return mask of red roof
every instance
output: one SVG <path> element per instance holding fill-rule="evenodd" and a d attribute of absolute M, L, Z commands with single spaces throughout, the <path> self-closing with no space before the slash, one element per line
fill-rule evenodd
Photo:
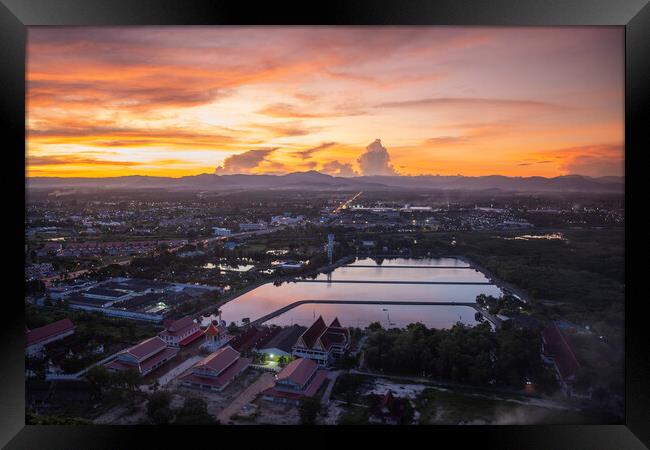
<path fill-rule="evenodd" d="M 29 346 L 44 341 L 61 334 L 74 330 L 74 326 L 72 322 L 68 317 L 59 321 L 51 323 L 42 327 L 27 331 L 26 334 L 27 346 Z"/>
<path fill-rule="evenodd" d="M 305 331 L 301 337 L 307 349 L 308 348 L 313 348 L 319 341 L 323 349 L 328 350 L 335 344 L 345 344 L 348 338 L 348 333 L 347 329 L 343 328 L 337 317 L 333 320 L 330 326 L 326 326 L 322 316 L 319 317 L 310 328 Z M 300 347 L 303 345 L 296 344 Z"/>
<path fill-rule="evenodd" d="M 223 347 L 210 355 L 204 358 L 195 365 L 194 368 L 202 368 L 206 367 L 212 370 L 218 374 L 227 368 L 232 364 L 240 357 L 240 353 L 238 352 L 228 345 L 228 346 Z"/>
<path fill-rule="evenodd" d="M 318 369 L 318 364 L 310 359 L 302 358 L 294 360 L 279 372 L 276 378 L 278 381 L 287 379 L 299 386 L 304 386 L 309 379 Z"/>
<path fill-rule="evenodd" d="M 554 359 L 561 375 L 563 379 L 573 376 L 580 367 L 580 365 L 571 347 L 556 324 L 552 322 L 543 329 L 542 336 L 545 342 L 545 352 Z"/>
<path fill-rule="evenodd" d="M 179 350 L 178 348 L 167 347 L 164 350 L 157 353 L 143 361 L 139 365 L 135 364 L 129 364 L 118 359 L 115 359 L 107 364 L 106 365 L 107 368 L 117 370 L 125 370 L 132 369 L 137 371 L 141 374 L 144 374 L 150 371 L 153 366 L 166 359 L 169 359 L 175 356 Z"/>
<path fill-rule="evenodd" d="M 166 348 L 167 346 L 165 342 L 157 336 L 155 336 L 144 341 L 124 351 L 125 353 L 129 353 L 135 357 L 139 360 L 141 360 L 148 355 L 153 354 Z"/>
<path fill-rule="evenodd" d="M 168 325 L 163 333 L 170 335 L 174 335 L 183 334 L 187 329 L 192 327 L 196 327 L 197 325 L 191 317 L 187 316 L 172 322 Z"/>
<path fill-rule="evenodd" d="M 232 364 L 224 370 L 216 377 L 205 377 L 193 372 L 192 369 L 179 377 L 183 381 L 219 387 L 222 387 L 230 383 L 235 377 L 249 366 L 251 362 L 251 358 L 238 358 L 234 364 Z"/>
<path fill-rule="evenodd" d="M 276 386 L 262 391 L 262 395 L 292 399 L 297 400 L 303 397 L 310 397 L 316 394 L 316 393 L 328 376 L 329 371 L 322 369 L 317 371 L 310 383 L 306 387 L 304 390 L 294 391 L 290 391 L 279 388 Z"/>
<path fill-rule="evenodd" d="M 330 325 L 330 327 L 342 328 L 341 324 L 340 323 L 338 317 L 335 317 L 335 318 Z"/>
<path fill-rule="evenodd" d="M 203 333 L 199 328 L 197 331 L 181 340 L 177 343 L 179 344 L 177 345 L 184 346 L 194 341 L 203 335 Z"/>
<path fill-rule="evenodd" d="M 311 348 L 326 329 L 327 327 L 321 315 L 306 331 L 305 331 L 301 337 L 304 343 L 307 348 Z"/>
<path fill-rule="evenodd" d="M 216 336 L 225 331 L 225 329 L 222 325 L 216 326 L 212 323 L 211 323 L 204 332 L 206 334 L 212 336 Z"/>
<path fill-rule="evenodd" d="M 256 346 L 268 337 L 280 331 L 279 329 L 263 328 L 259 329 L 254 326 L 249 326 L 243 333 L 233 339 L 230 344 L 233 348 L 240 352 L 244 352 Z"/>

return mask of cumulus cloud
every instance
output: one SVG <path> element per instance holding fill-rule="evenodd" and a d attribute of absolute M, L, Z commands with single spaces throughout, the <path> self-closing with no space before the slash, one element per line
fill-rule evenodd
<path fill-rule="evenodd" d="M 396 171 L 390 163 L 390 156 L 386 148 L 381 143 L 380 139 L 377 139 L 366 148 L 366 152 L 361 155 L 357 160 L 360 170 L 363 175 L 397 175 Z"/>
<path fill-rule="evenodd" d="M 249 173 L 260 164 L 265 161 L 267 156 L 274 152 L 278 148 L 265 148 L 263 149 L 255 149 L 247 151 L 243 153 L 230 156 L 225 159 L 222 166 L 218 166 L 215 171 L 216 174 L 236 174 Z"/>
<path fill-rule="evenodd" d="M 354 169 L 351 164 L 347 163 L 342 163 L 337 160 L 335 160 L 324 164 L 321 170 L 321 172 L 331 175 L 336 176 L 348 177 L 357 176 L 358 174 Z"/>

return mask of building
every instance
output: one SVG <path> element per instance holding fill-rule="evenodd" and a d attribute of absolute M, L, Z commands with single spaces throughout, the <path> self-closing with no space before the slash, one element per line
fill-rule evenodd
<path fill-rule="evenodd" d="M 118 372 L 128 370 L 134 370 L 142 376 L 146 375 L 164 364 L 175 357 L 180 349 L 168 346 L 160 337 L 156 336 L 144 341 L 119 353 L 115 359 L 105 365 L 106 369 L 112 372 Z"/>
<path fill-rule="evenodd" d="M 288 357 L 292 357 L 292 349 L 298 339 L 308 328 L 297 325 L 294 325 L 289 327 L 284 328 L 269 339 L 262 343 L 257 347 L 257 351 L 265 354 L 272 358 L 281 356 Z"/>
<path fill-rule="evenodd" d="M 236 377 L 248 368 L 251 362 L 251 358 L 240 357 L 240 353 L 229 346 L 226 346 L 204 358 L 195 365 L 187 372 L 179 377 L 184 386 L 210 390 L 213 391 L 221 391 L 227 387 Z"/>
<path fill-rule="evenodd" d="M 298 339 L 292 350 L 292 354 L 297 357 L 310 359 L 316 362 L 321 366 L 327 366 L 331 364 L 333 360 L 342 356 L 349 347 L 350 340 L 348 330 L 342 326 L 336 317 L 328 327 L 321 316 L 320 316 Z"/>
<path fill-rule="evenodd" d="M 263 391 L 262 394 L 262 399 L 273 402 L 298 405 L 302 397 L 313 397 L 318 391 L 328 377 L 329 371 L 318 367 L 320 366 L 312 360 L 299 358 L 293 361 L 275 376 L 275 382 L 274 386 Z"/>
<path fill-rule="evenodd" d="M 555 322 L 550 322 L 542 331 L 542 356 L 545 361 L 553 365 L 556 371 L 556 377 L 560 383 L 564 394 L 570 397 L 572 390 L 571 386 L 580 365 L 573 350 L 564 335 Z"/>
<path fill-rule="evenodd" d="M 236 350 L 243 353 L 249 350 L 256 348 L 263 342 L 271 338 L 276 333 L 280 330 L 276 328 L 264 327 L 259 327 L 252 325 L 246 328 L 243 332 L 230 341 L 230 345 Z"/>
<path fill-rule="evenodd" d="M 212 229 L 214 237 L 215 236 L 228 236 L 231 234 L 231 230 L 226 228 L 214 227 Z"/>
<path fill-rule="evenodd" d="M 230 341 L 231 336 L 227 334 L 227 330 L 224 321 L 222 321 L 217 325 L 211 323 L 206 329 L 203 333 L 204 337 L 204 343 L 200 347 L 212 352 L 216 351 Z"/>
<path fill-rule="evenodd" d="M 261 221 L 260 222 L 254 223 L 240 223 L 239 226 L 239 230 L 242 232 L 258 231 L 263 230 L 267 228 L 267 224 L 265 222 Z"/>
<path fill-rule="evenodd" d="M 46 344 L 63 339 L 64 338 L 73 334 L 75 330 L 74 325 L 70 319 L 67 318 L 35 329 L 26 331 L 26 353 L 30 356 L 35 356 L 41 354 L 43 349 Z"/>
<path fill-rule="evenodd" d="M 380 424 L 396 425 L 405 419 L 406 411 L 406 403 L 409 400 L 393 396 L 392 390 L 388 390 L 384 395 L 379 398 L 377 407 L 371 409 L 369 416 L 369 423 Z"/>
<path fill-rule="evenodd" d="M 185 346 L 199 338 L 203 334 L 198 323 L 194 322 L 192 318 L 188 316 L 186 316 L 177 320 L 168 322 L 166 325 L 166 329 L 157 335 L 168 345 L 174 347 Z"/>

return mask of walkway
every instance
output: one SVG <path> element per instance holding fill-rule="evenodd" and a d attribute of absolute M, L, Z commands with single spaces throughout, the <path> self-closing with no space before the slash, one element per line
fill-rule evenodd
<path fill-rule="evenodd" d="M 261 392 L 268 388 L 273 387 L 274 383 L 273 376 L 270 372 L 264 372 L 254 383 L 249 386 L 227 406 L 218 414 L 217 418 L 221 424 L 226 424 L 234 414 L 238 413 L 244 405 L 253 401 L 257 396 Z"/>
<path fill-rule="evenodd" d="M 339 371 L 330 371 L 328 378 L 330 381 L 321 399 L 321 405 L 326 406 L 329 402 L 329 401 L 333 387 L 338 377 L 342 371 L 338 370 Z"/>

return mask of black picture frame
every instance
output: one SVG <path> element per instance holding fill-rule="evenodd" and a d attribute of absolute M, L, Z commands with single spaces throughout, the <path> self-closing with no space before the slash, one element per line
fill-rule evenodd
<path fill-rule="evenodd" d="M 344 431 L 350 437 L 359 437 L 363 446 L 376 443 L 431 446 L 443 444 L 441 438 L 450 439 L 454 446 L 476 445 L 484 448 L 513 449 L 635 449 L 650 445 L 650 360 L 647 349 L 648 337 L 642 297 L 626 302 L 626 411 L 624 424 L 603 426 L 526 426 L 426 427 L 354 429 L 335 427 L 310 429 L 257 427 L 220 427 L 215 433 L 181 427 L 61 426 L 25 426 L 24 357 L 24 311 L 21 299 L 23 268 L 18 262 L 23 254 L 25 190 L 18 187 L 24 184 L 26 27 L 44 25 L 252 25 L 260 24 L 395 25 L 583 26 L 590 25 L 625 26 L 626 82 L 625 90 L 626 266 L 626 299 L 632 300 L 632 289 L 638 286 L 631 278 L 632 261 L 640 259 L 640 245 L 630 240 L 633 227 L 640 221 L 640 210 L 629 203 L 641 166 L 638 162 L 647 142 L 647 117 L 642 112 L 649 110 L 650 50 L 650 7 L 647 0 L 504 0 L 479 1 L 461 0 L 425 1 L 331 0 L 314 4 L 310 2 L 266 2 L 254 5 L 246 2 L 207 0 L 0 0 L 0 108 L 4 155 L 9 156 L 7 180 L 4 184 L 5 201 L 11 199 L 11 208 L 5 216 L 5 284 L 9 293 L 3 300 L 2 352 L 3 358 L 0 383 L 0 443 L 8 448 L 130 448 L 144 437 L 149 446 L 172 444 L 172 434 L 182 436 L 183 445 L 224 445 L 225 437 L 232 437 L 245 446 L 246 440 L 262 439 L 262 444 L 287 445 L 294 441 L 303 445 L 342 443 L 339 433 Z M 291 437 L 298 430 L 302 436 Z"/>

